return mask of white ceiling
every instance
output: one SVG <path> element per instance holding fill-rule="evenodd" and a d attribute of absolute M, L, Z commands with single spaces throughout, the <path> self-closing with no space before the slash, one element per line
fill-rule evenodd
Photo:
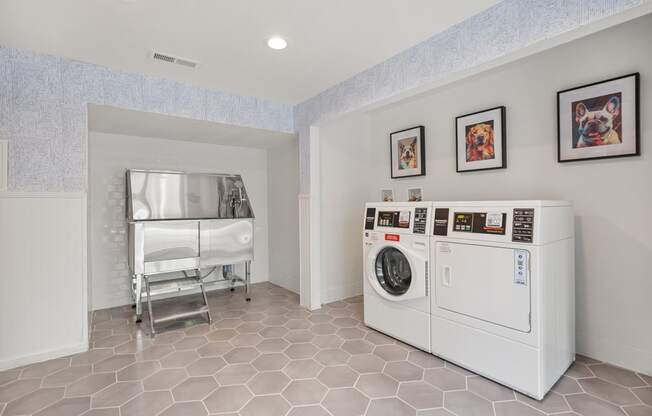
<path fill-rule="evenodd" d="M 0 44 L 48 53 L 119 69 L 149 74 L 219 90 L 271 99 L 293 104 L 302 101 L 487 8 L 499 0 L 408 0 L 64 0 L 0 0 Z M 152 49 L 202 61 L 201 68 L 194 70 L 151 60 L 147 55 Z M 283 35 L 290 45 L 283 51 L 275 51 L 266 47 L 266 39 L 273 35 Z"/>
<path fill-rule="evenodd" d="M 98 132 L 143 137 L 147 137 L 215 144 L 229 146 L 268 148 L 289 144 L 298 138 L 293 134 L 237 126 L 152 113 L 123 109 L 107 106 L 90 105 L 88 117 L 89 130 Z"/>

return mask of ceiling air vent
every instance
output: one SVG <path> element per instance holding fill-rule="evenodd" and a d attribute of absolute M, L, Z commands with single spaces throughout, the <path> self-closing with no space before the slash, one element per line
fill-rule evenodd
<path fill-rule="evenodd" d="M 152 51 L 151 57 L 155 60 L 163 61 L 166 62 L 176 64 L 193 69 L 197 68 L 201 64 L 197 61 L 168 54 L 163 53 L 155 51 Z"/>

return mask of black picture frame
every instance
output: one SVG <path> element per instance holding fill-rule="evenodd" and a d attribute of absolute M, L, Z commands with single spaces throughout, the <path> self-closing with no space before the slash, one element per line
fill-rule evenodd
<path fill-rule="evenodd" d="M 615 77 L 562 90 L 557 92 L 557 163 L 582 162 L 580 161 L 607 159 L 637 156 L 641 156 L 640 141 L 640 72 L 635 72 L 621 76 Z M 582 89 L 598 86 L 604 84 L 622 80 L 633 77 L 634 85 L 634 124 L 634 144 L 635 148 L 633 152 L 609 155 L 575 158 L 562 159 L 562 111 L 561 107 L 562 103 L 562 95 L 571 92 Z"/>
<path fill-rule="evenodd" d="M 498 106 L 487 109 L 478 111 L 455 117 L 455 144 L 456 166 L 456 172 L 460 173 L 481 171 L 503 169 L 507 169 L 507 157 L 506 134 L 506 106 Z M 460 143 L 459 128 L 460 120 L 469 117 L 496 111 L 496 110 L 500 110 L 500 116 L 501 126 L 500 130 L 501 136 L 500 142 L 501 146 L 500 157 L 500 162 L 497 166 L 487 167 L 482 167 L 471 169 L 461 169 L 460 166 L 459 151 Z"/>
<path fill-rule="evenodd" d="M 422 176 L 426 175 L 425 139 L 425 127 L 421 125 L 389 133 L 390 155 L 390 175 L 391 179 L 398 179 Z M 404 133 L 412 131 L 415 130 L 418 132 L 419 154 L 417 155 L 418 159 L 418 172 L 414 174 L 398 175 L 395 173 L 394 164 L 394 159 L 395 155 L 394 150 L 394 144 L 395 136 Z"/>

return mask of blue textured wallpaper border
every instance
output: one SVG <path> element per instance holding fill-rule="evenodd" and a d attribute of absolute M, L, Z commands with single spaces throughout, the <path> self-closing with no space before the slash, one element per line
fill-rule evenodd
<path fill-rule="evenodd" d="M 309 126 L 327 117 L 335 117 L 370 105 L 399 94 L 494 60 L 543 40 L 555 37 L 580 27 L 646 3 L 651 0 L 504 0 L 482 12 L 408 49 L 297 105 L 294 112 L 294 125 L 299 133 L 301 188 L 301 193 L 309 193 Z"/>
<path fill-rule="evenodd" d="M 0 138 L 9 138 L 9 190 L 14 191 L 82 191 L 86 183 L 87 105 L 91 103 L 290 133 L 298 132 L 300 145 L 300 188 L 302 193 L 309 193 L 309 159 L 308 134 L 309 126 L 327 117 L 342 115 L 494 60 L 528 46 L 644 4 L 652 0 L 505 0 L 492 7 L 295 106 L 205 89 L 147 75 L 118 71 L 59 57 L 0 47 Z"/>
<path fill-rule="evenodd" d="M 87 110 L 89 104 L 105 105 L 201 120 L 290 133 L 294 133 L 293 106 L 255 98 L 209 90 L 155 77 L 120 71 L 59 57 L 10 48 L 0 47 L 0 138 L 9 139 L 9 168 L 8 187 L 10 191 L 23 191 L 74 192 L 83 190 L 86 182 Z"/>

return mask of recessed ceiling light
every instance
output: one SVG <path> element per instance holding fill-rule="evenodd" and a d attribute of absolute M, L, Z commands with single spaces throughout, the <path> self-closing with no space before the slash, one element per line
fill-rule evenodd
<path fill-rule="evenodd" d="M 280 37 L 273 37 L 268 40 L 267 45 L 271 48 L 277 50 L 281 50 L 286 48 L 287 46 L 287 41 L 284 39 Z"/>

